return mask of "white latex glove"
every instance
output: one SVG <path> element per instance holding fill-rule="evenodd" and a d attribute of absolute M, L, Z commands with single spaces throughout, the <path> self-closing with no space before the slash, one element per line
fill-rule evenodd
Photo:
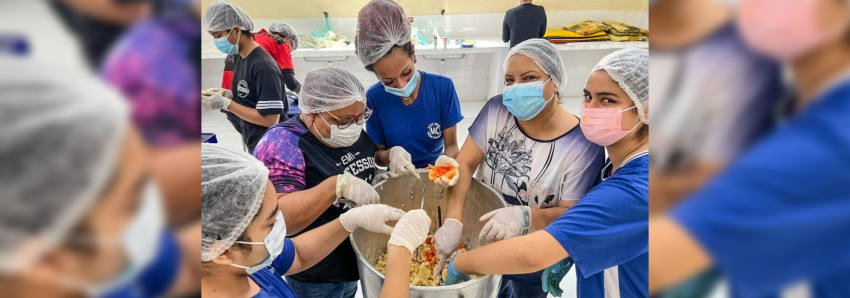
<path fill-rule="evenodd" d="M 389 172 L 383 174 L 383 179 L 396 178 L 404 174 L 410 174 L 419 179 L 420 177 L 411 161 L 411 156 L 403 147 L 395 146 L 390 149 L 389 154 L 389 159 L 390 163 L 388 168 Z"/>
<path fill-rule="evenodd" d="M 418 247 L 423 244 L 426 239 L 431 224 L 431 220 L 425 211 L 420 209 L 416 209 L 408 212 L 402 216 L 392 231 L 391 238 L 387 244 L 405 247 L 412 253 Z"/>
<path fill-rule="evenodd" d="M 354 202 L 359 206 L 378 203 L 380 199 L 379 195 L 369 183 L 350 174 L 349 173 L 338 175 L 336 186 L 336 199 L 345 198 Z"/>
<path fill-rule="evenodd" d="M 452 218 L 447 218 L 435 234 L 434 239 L 434 244 L 437 251 L 437 256 L 439 261 L 437 268 L 434 272 L 434 276 L 439 276 L 445 264 L 451 256 L 459 247 L 461 240 L 463 226 L 461 222 Z"/>
<path fill-rule="evenodd" d="M 514 206 L 497 209 L 486 214 L 479 219 L 482 222 L 486 222 L 479 235 L 479 239 L 486 239 L 491 241 L 496 240 L 502 240 L 526 233 L 531 223 L 532 216 L 530 207 L 526 206 Z"/>
<path fill-rule="evenodd" d="M 381 204 L 373 204 L 354 208 L 342 214 L 339 218 L 342 225 L 348 232 L 352 232 L 358 228 L 362 228 L 371 232 L 389 234 L 393 232 L 393 228 L 387 225 L 386 222 L 392 220 L 398 220 L 406 213 L 400 209 Z"/>
<path fill-rule="evenodd" d="M 455 159 L 442 154 L 435 162 L 435 166 L 448 165 L 452 166 L 456 172 L 456 175 L 450 180 L 443 177 L 438 177 L 434 182 L 437 186 L 445 189 L 456 185 L 459 177 L 460 178 L 459 165 Z"/>
<path fill-rule="evenodd" d="M 202 110 L 204 111 L 215 110 L 220 109 L 227 110 L 232 101 L 232 99 L 217 93 L 209 91 L 202 92 Z"/>

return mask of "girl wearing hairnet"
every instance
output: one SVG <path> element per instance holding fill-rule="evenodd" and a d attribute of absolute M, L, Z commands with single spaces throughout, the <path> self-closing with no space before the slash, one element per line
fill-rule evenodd
<path fill-rule="evenodd" d="M 350 207 L 336 203 L 339 198 L 352 201 L 359 206 L 378 203 L 380 195 L 372 188 L 371 183 L 375 177 L 375 145 L 362 128 L 373 112 L 366 107 L 364 88 L 353 74 L 340 67 L 323 67 L 307 73 L 299 102 L 302 114 L 288 121 L 271 127 L 262 137 L 252 154 L 270 170 L 269 177 L 280 203 L 280 209 L 287 220 L 287 230 L 295 236 L 335 220 Z M 349 242 L 345 241 L 338 245 L 337 249 L 312 268 L 286 278 L 298 297 L 324 297 L 333 292 L 335 297 L 352 297 L 356 292 L 356 282 L 359 278 L 355 254 Z"/>
<path fill-rule="evenodd" d="M 448 188 L 448 219 L 435 235 L 435 243 L 441 263 L 447 261 L 447 257 L 457 248 L 461 237 L 463 208 L 473 175 L 478 170 L 475 178 L 497 189 L 511 206 L 485 214 L 480 220 L 486 223 L 479 235 L 481 239 L 499 240 L 527 234 L 529 230 L 540 230 L 561 215 L 587 193 L 594 186 L 604 161 L 604 149 L 585 136 L 587 128 L 579 126 L 579 119 L 561 106 L 559 100 L 565 89 L 567 78 L 559 51 L 544 39 L 530 39 L 513 47 L 505 60 L 505 86 L 503 94 L 494 97 L 484 107 L 470 128 L 470 134 L 457 160 L 443 156 L 436 164 L 454 166 L 460 173 L 451 181 L 441 178 L 436 181 L 439 186 Z M 526 275 L 507 275 L 502 278 L 501 297 L 546 297 L 540 286 L 540 272 Z"/>
<path fill-rule="evenodd" d="M 377 76 L 380 81 L 368 89 L 366 94 L 368 107 L 373 111 L 373 116 L 366 126 L 366 131 L 377 146 L 376 163 L 381 166 L 388 166 L 388 177 L 397 177 L 404 174 L 418 176 L 415 169 L 434 164 L 441 155 L 456 157 L 458 153 L 457 124 L 463 119 L 457 94 L 452 81 L 446 77 L 417 70 L 414 46 L 411 42 L 411 31 L 410 24 L 401 6 L 390 0 L 373 0 L 362 8 L 358 15 L 357 34 L 355 40 L 355 50 L 363 65 Z"/>
<path fill-rule="evenodd" d="M 525 236 L 508 239 L 458 255 L 449 262 L 446 284 L 452 284 L 468 278 L 468 274 L 523 274 L 544 269 L 541 280 L 543 290 L 557 296 L 562 294 L 559 283 L 575 261 L 579 297 L 608 297 L 608 293 L 618 293 L 623 297 L 647 297 L 648 237 L 647 221 L 648 201 L 648 80 L 649 68 L 648 49 L 623 49 L 604 57 L 589 75 L 584 92 L 585 97 L 581 110 L 581 128 L 588 140 L 605 147 L 610 157 L 604 168 L 594 174 L 599 183 L 564 213 L 541 230 Z M 523 225 L 507 222 L 507 227 L 493 226 L 503 234 Z M 495 255 L 500 262 L 492 262 Z"/>
<path fill-rule="evenodd" d="M 235 4 L 225 1 L 216 1 L 209 6 L 204 17 L 204 25 L 215 40 L 216 47 L 233 61 L 233 74 L 231 85 L 233 91 L 221 88 L 216 88 L 202 92 L 202 111 L 221 110 L 226 111 L 228 120 L 241 135 L 244 145 L 250 153 L 266 129 L 271 126 L 287 119 L 288 103 L 284 100 L 282 83 L 281 67 L 269 53 L 261 47 L 258 41 L 264 37 L 272 44 L 276 43 L 266 36 L 253 34 L 253 21 L 244 11 Z"/>
<path fill-rule="evenodd" d="M 261 29 L 255 34 L 253 34 L 253 39 L 272 57 L 276 64 L 280 69 L 282 77 L 282 84 L 288 91 L 296 93 L 300 92 L 301 85 L 295 77 L 294 66 L 291 55 L 291 52 L 297 48 L 298 42 L 297 35 L 292 27 L 284 23 L 276 22 L 269 26 L 268 32 L 266 29 Z M 232 82 L 236 65 L 236 55 L 228 55 L 225 60 L 222 84 L 222 88 L 233 91 Z M 295 39 L 288 37 L 294 35 Z"/>
<path fill-rule="evenodd" d="M 783 1 L 740 0 L 738 6 L 737 22 L 745 42 L 755 51 L 782 63 L 787 71 L 794 94 L 780 106 L 761 107 L 780 112 L 781 124 L 765 135 L 704 187 L 684 199 L 668 213 L 650 218 L 649 225 L 652 232 L 650 239 L 654 256 L 649 270 L 650 292 L 655 294 L 713 266 L 725 275 L 738 297 L 850 297 L 848 281 L 850 241 L 845 235 L 850 228 L 850 191 L 847 186 L 850 176 L 850 131 L 847 124 L 850 119 L 850 0 L 807 0 Z"/>
<path fill-rule="evenodd" d="M 207 297 L 300 297 L 281 276 L 294 274 L 308 269 L 327 256 L 357 228 L 363 228 L 371 232 L 390 234 L 389 250 L 394 252 L 392 261 L 396 266 L 404 265 L 408 270 L 412 249 L 424 243 L 431 221 L 424 211 L 418 210 L 406 213 L 399 209 L 380 204 L 368 205 L 352 209 L 336 219 L 320 226 L 314 230 L 289 239 L 284 213 L 286 206 L 280 206 L 266 166 L 248 154 L 231 149 L 205 143 L 202 148 L 202 245 L 201 249 L 202 265 L 202 296 Z M 382 297 L 398 297 L 410 291 L 398 282 L 392 282 Z M 394 229 L 385 224 L 389 220 L 399 220 Z M 403 283 L 408 284 L 409 272 L 405 271 Z"/>

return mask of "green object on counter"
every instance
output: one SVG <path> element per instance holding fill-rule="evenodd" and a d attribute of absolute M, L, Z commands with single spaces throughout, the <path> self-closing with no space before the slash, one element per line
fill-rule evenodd
<path fill-rule="evenodd" d="M 324 12 L 325 18 L 325 26 L 324 31 L 321 31 L 311 30 L 312 35 L 317 38 L 323 38 L 328 32 L 332 31 L 332 30 L 329 23 L 329 14 L 326 12 Z"/>

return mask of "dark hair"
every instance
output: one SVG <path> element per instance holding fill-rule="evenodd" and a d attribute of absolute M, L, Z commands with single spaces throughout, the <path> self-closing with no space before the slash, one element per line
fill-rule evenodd
<path fill-rule="evenodd" d="M 635 136 L 636 140 L 642 140 L 646 139 L 649 135 L 649 126 L 644 123 L 642 123 L 642 125 L 638 130 Z"/>
<path fill-rule="evenodd" d="M 250 31 L 242 29 L 240 29 L 241 33 L 246 36 L 253 39 L 254 35 L 255 34 L 250 32 Z M 225 30 L 229 33 L 233 32 L 232 31 L 232 29 L 228 29 L 230 30 Z"/>
<path fill-rule="evenodd" d="M 406 44 L 402 46 L 394 45 L 382 58 L 386 57 L 396 49 L 400 49 L 405 52 L 408 57 L 412 59 L 415 53 L 413 44 L 411 43 L 406 43 Z M 366 64 L 365 69 L 371 72 L 374 72 L 374 62 L 373 64 L 367 65 Z"/>

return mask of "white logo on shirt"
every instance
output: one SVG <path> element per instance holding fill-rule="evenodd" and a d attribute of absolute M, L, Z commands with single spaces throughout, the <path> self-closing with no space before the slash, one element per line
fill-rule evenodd
<path fill-rule="evenodd" d="M 431 138 L 434 139 L 438 139 L 442 136 L 442 132 L 440 124 L 436 123 L 431 123 L 428 127 L 427 135 Z"/>
<path fill-rule="evenodd" d="M 237 93 L 240 98 L 244 98 L 248 96 L 249 92 L 249 89 L 246 81 L 244 80 L 240 80 L 237 86 Z"/>

